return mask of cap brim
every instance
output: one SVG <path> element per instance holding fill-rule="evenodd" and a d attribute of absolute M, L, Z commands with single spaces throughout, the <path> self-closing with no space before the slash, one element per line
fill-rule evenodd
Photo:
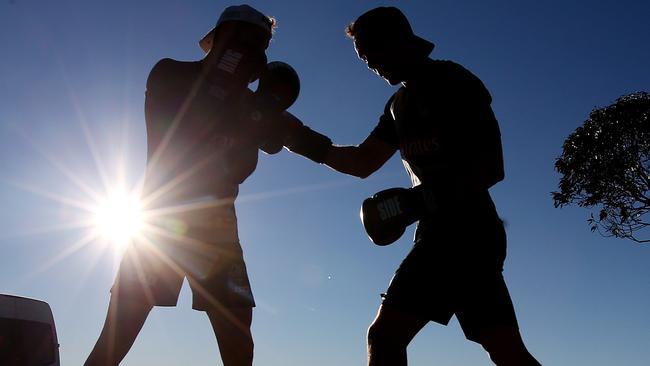
<path fill-rule="evenodd" d="M 216 27 L 213 27 L 207 34 L 203 36 L 199 42 L 199 45 L 202 50 L 206 53 L 208 53 L 212 48 Z"/>
<path fill-rule="evenodd" d="M 413 37 L 415 46 L 420 53 L 420 51 L 424 54 L 428 56 L 433 50 L 435 48 L 435 44 L 418 36 L 414 34 Z"/>

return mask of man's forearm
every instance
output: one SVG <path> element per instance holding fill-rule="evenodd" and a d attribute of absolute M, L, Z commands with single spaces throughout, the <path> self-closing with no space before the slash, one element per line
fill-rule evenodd
<path fill-rule="evenodd" d="M 374 171 L 370 165 L 363 162 L 358 146 L 332 146 L 329 150 L 325 158 L 323 163 L 332 169 L 342 173 L 361 178 L 365 178 L 371 174 Z"/>
<path fill-rule="evenodd" d="M 326 165 L 339 172 L 361 178 L 365 178 L 378 169 L 395 153 L 396 149 L 371 135 L 359 145 L 341 146 L 333 145 L 331 140 L 326 136 L 306 126 L 296 117 L 285 111 L 283 124 L 287 132 L 283 141 L 285 147 L 290 151 L 308 158 L 318 163 Z"/>
<path fill-rule="evenodd" d="M 335 146 L 327 136 L 313 130 L 306 126 L 298 126 L 295 131 L 291 133 L 286 142 L 286 147 L 291 151 L 318 163 L 326 165 L 336 171 L 362 178 L 366 177 L 372 172 L 371 165 L 365 162 L 358 146 Z"/>
<path fill-rule="evenodd" d="M 320 164 L 324 163 L 326 158 L 333 146 L 330 138 L 304 125 L 301 121 L 291 114 L 285 113 L 288 118 L 286 121 L 289 127 L 284 127 L 287 131 L 283 139 L 283 143 L 288 150 L 305 157 L 315 162 Z"/>

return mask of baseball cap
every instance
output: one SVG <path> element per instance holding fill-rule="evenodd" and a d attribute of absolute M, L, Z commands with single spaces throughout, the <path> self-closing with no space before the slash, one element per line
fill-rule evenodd
<path fill-rule="evenodd" d="M 348 34 L 356 40 L 361 32 L 363 38 L 371 38 L 376 40 L 386 37 L 394 37 L 406 40 L 410 40 L 420 49 L 428 55 L 432 51 L 435 46 L 433 43 L 418 36 L 414 33 L 408 20 L 404 14 L 396 7 L 377 7 L 366 12 L 360 16 L 352 23 L 348 27 Z"/>
<path fill-rule="evenodd" d="M 204 52 L 209 52 L 212 47 L 213 40 L 216 29 L 224 22 L 233 21 L 244 22 L 258 26 L 269 33 L 270 37 L 272 33 L 272 25 L 273 23 L 271 19 L 249 5 L 244 4 L 242 5 L 230 6 L 224 9 L 219 18 L 216 24 L 207 34 L 203 36 L 199 42 L 199 45 Z"/>

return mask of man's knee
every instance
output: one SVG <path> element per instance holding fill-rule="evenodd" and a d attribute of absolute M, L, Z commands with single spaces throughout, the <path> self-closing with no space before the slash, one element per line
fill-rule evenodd
<path fill-rule="evenodd" d="M 382 305 L 376 318 L 370 326 L 368 330 L 368 343 L 369 347 L 376 346 L 396 350 L 405 349 L 413 338 L 428 321 L 428 320 L 420 318 L 412 314 Z"/>
<path fill-rule="evenodd" d="M 395 330 L 390 328 L 392 327 L 378 319 L 369 326 L 367 333 L 367 343 L 369 348 L 404 348 L 408 345 L 401 341 L 400 341 L 399 337 L 396 337 Z"/>
<path fill-rule="evenodd" d="M 381 340 L 381 332 L 379 327 L 376 322 L 374 322 L 368 327 L 367 334 L 367 342 L 368 346 L 370 346 L 377 343 L 380 338 Z"/>
<path fill-rule="evenodd" d="M 229 309 L 224 308 L 220 309 L 210 309 L 206 310 L 206 313 L 215 331 L 215 332 L 226 333 L 232 333 L 234 332 L 241 336 L 251 338 L 250 329 L 252 322 L 252 308 L 231 308 Z"/>

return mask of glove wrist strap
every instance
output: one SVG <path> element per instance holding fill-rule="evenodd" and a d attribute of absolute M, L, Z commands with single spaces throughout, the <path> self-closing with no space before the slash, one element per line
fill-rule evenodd
<path fill-rule="evenodd" d="M 324 163 L 324 162 L 329 151 L 332 146 L 332 142 L 330 138 L 322 134 L 317 132 L 306 126 L 303 125 L 295 128 L 285 141 L 285 146 L 291 151 L 301 155 L 317 163 Z"/>

